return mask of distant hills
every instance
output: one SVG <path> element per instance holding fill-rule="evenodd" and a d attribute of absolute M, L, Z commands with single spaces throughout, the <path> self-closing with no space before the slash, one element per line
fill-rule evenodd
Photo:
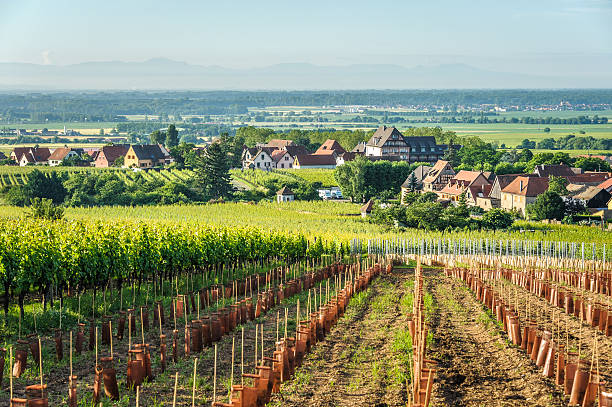
<path fill-rule="evenodd" d="M 156 58 L 141 62 L 123 62 L 119 61 L 89 62 L 70 65 L 42 65 L 23 63 L 0 63 L 0 90 L 11 90 L 130 89 L 194 89 L 239 90 L 372 89 L 414 89 L 509 88 L 612 88 L 612 73 L 559 76 L 552 71 L 550 75 L 542 76 L 485 70 L 461 63 L 430 66 L 421 65 L 412 67 L 389 64 L 361 64 L 338 66 L 323 66 L 306 63 L 287 63 L 247 69 L 233 69 L 215 65 L 203 66 L 161 58 Z"/>

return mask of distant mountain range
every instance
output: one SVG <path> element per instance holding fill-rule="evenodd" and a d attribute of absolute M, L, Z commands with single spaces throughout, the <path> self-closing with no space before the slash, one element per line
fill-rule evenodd
<path fill-rule="evenodd" d="M 544 76 L 484 70 L 465 64 L 453 64 L 407 67 L 390 64 L 362 64 L 339 66 L 322 66 L 305 63 L 287 63 L 247 69 L 232 69 L 214 65 L 207 66 L 195 65 L 163 58 L 156 58 L 141 62 L 123 62 L 119 61 L 89 62 L 70 65 L 42 65 L 22 63 L 0 63 L 0 90 L 20 90 L 127 89 L 185 89 L 246 90 L 363 89 L 413 89 L 494 88 L 612 88 L 612 73 L 594 75 L 590 74 L 567 76 L 559 76 L 554 73 Z"/>

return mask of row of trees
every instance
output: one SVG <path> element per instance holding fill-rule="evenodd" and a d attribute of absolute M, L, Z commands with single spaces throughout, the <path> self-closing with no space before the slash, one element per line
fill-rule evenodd
<path fill-rule="evenodd" d="M 612 139 L 608 138 L 595 138 L 591 136 L 577 137 L 574 135 L 568 135 L 560 138 L 546 138 L 536 143 L 538 149 L 562 150 L 560 149 L 569 150 L 585 150 L 589 149 L 600 150 L 612 150 Z"/>
<path fill-rule="evenodd" d="M 390 227 L 406 227 L 430 230 L 465 229 L 506 229 L 510 227 L 515 219 L 512 213 L 496 208 L 487 212 L 480 218 L 470 217 L 470 211 L 465 201 L 464 195 L 457 206 L 450 205 L 446 207 L 436 201 L 437 195 L 431 191 L 425 194 L 411 193 L 405 197 L 404 205 L 391 204 L 383 208 L 377 205 L 371 215 L 370 222 Z"/>

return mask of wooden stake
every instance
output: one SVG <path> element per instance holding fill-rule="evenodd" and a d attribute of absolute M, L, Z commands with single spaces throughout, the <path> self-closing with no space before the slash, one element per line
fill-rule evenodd
<path fill-rule="evenodd" d="M 112 359 L 113 355 L 113 342 L 112 325 L 112 321 L 109 321 L 109 327 L 110 335 L 109 333 L 110 339 L 110 356 Z"/>
<path fill-rule="evenodd" d="M 70 381 L 72 382 L 73 371 L 72 356 L 72 348 L 73 334 L 71 330 L 70 332 Z"/>
<path fill-rule="evenodd" d="M 280 341 L 279 340 L 279 320 L 280 312 L 278 309 L 277 313 L 276 322 L 276 342 Z"/>
<path fill-rule="evenodd" d="M 39 360 L 40 376 L 41 392 L 43 392 L 43 378 L 42 361 L 42 357 L 41 340 L 39 335 L 38 339 L 39 351 Z"/>
<path fill-rule="evenodd" d="M 95 350 L 96 364 L 96 368 L 98 365 L 98 328 L 96 325 L 95 330 Z"/>
<path fill-rule="evenodd" d="M 162 330 L 161 311 L 161 304 L 158 304 L 158 317 L 160 333 L 160 338 L 163 333 Z"/>
<path fill-rule="evenodd" d="M 139 407 L 139 392 L 140 386 L 137 386 L 136 391 L 136 407 Z"/>
<path fill-rule="evenodd" d="M 264 361 L 264 329 L 263 322 L 260 326 L 261 335 L 260 333 L 261 339 L 261 348 L 260 346 L 261 352 L 261 365 L 263 365 Z"/>
<path fill-rule="evenodd" d="M 175 375 L 175 379 L 173 395 L 173 407 L 176 407 L 177 386 L 178 384 L 178 372 L 176 372 Z"/>
<path fill-rule="evenodd" d="M 255 355 L 254 359 L 254 363 L 255 367 L 257 366 L 258 348 L 258 326 L 256 323 L 255 328 L 256 328 L 255 337 L 255 344 L 254 355 Z"/>
<path fill-rule="evenodd" d="M 285 319 L 284 336 L 285 341 L 287 338 L 287 332 L 288 314 L 288 308 L 285 308 Z"/>
<path fill-rule="evenodd" d="M 141 332 L 142 342 L 143 346 L 145 344 L 144 333 L 143 315 L 143 311 L 141 307 L 140 309 L 141 323 Z"/>
<path fill-rule="evenodd" d="M 217 373 L 217 345 L 215 342 L 214 362 L 214 366 L 213 385 L 213 404 L 216 400 L 216 393 Z"/>
<path fill-rule="evenodd" d="M 244 327 L 242 327 L 241 346 L 241 382 L 242 386 L 244 384 L 244 380 L 243 376 L 244 372 Z"/>
<path fill-rule="evenodd" d="M 9 349 L 9 369 L 10 389 L 10 399 L 12 404 L 13 392 L 13 383 L 12 368 L 13 364 L 12 361 L 13 349 L 11 346 Z"/>
<path fill-rule="evenodd" d="M 131 350 L 131 342 L 132 328 L 131 324 L 132 320 L 132 315 L 130 314 L 128 314 L 128 330 L 129 338 L 128 347 L 128 351 Z"/>
<path fill-rule="evenodd" d="M 231 367 L 230 386 L 230 403 L 231 401 L 231 389 L 233 384 L 234 374 L 235 346 L 235 336 L 233 336 L 232 339 L 232 357 L 231 362 L 232 360 Z"/>
<path fill-rule="evenodd" d="M 194 361 L 193 377 L 192 392 L 192 407 L 195 407 L 195 394 L 196 382 L 197 362 L 198 358 L 196 357 Z"/>

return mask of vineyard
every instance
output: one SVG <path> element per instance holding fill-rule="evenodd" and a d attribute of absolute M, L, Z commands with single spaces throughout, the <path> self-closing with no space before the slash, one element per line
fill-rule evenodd
<path fill-rule="evenodd" d="M 119 177 L 123 181 L 130 185 L 136 182 L 140 179 L 147 181 L 176 182 L 184 182 L 189 180 L 194 177 L 194 171 L 189 169 L 168 169 L 156 171 L 139 171 L 135 172 L 127 169 L 121 169 L 107 168 L 103 169 L 90 167 L 47 167 L 41 166 L 31 167 L 0 166 L 0 187 L 20 185 L 25 185 L 28 181 L 28 174 L 35 169 L 45 172 L 53 171 L 62 174 L 71 174 L 83 172 L 107 172 L 111 171 Z"/>
<path fill-rule="evenodd" d="M 612 368 L 612 257 L 606 233 L 594 228 L 556 226 L 546 230 L 518 230 L 489 232 L 474 231 L 430 232 L 410 229 L 398 234 L 361 219 L 358 205 L 341 202 L 265 202 L 137 207 L 67 208 L 64 221 L 31 220 L 23 209 L 4 206 L 0 212 L 0 271 L 3 317 L 0 327 L 0 405 L 64 405 L 145 406 L 204 405 L 227 406 L 380 405 L 397 406 L 498 405 L 608 405 Z"/>

